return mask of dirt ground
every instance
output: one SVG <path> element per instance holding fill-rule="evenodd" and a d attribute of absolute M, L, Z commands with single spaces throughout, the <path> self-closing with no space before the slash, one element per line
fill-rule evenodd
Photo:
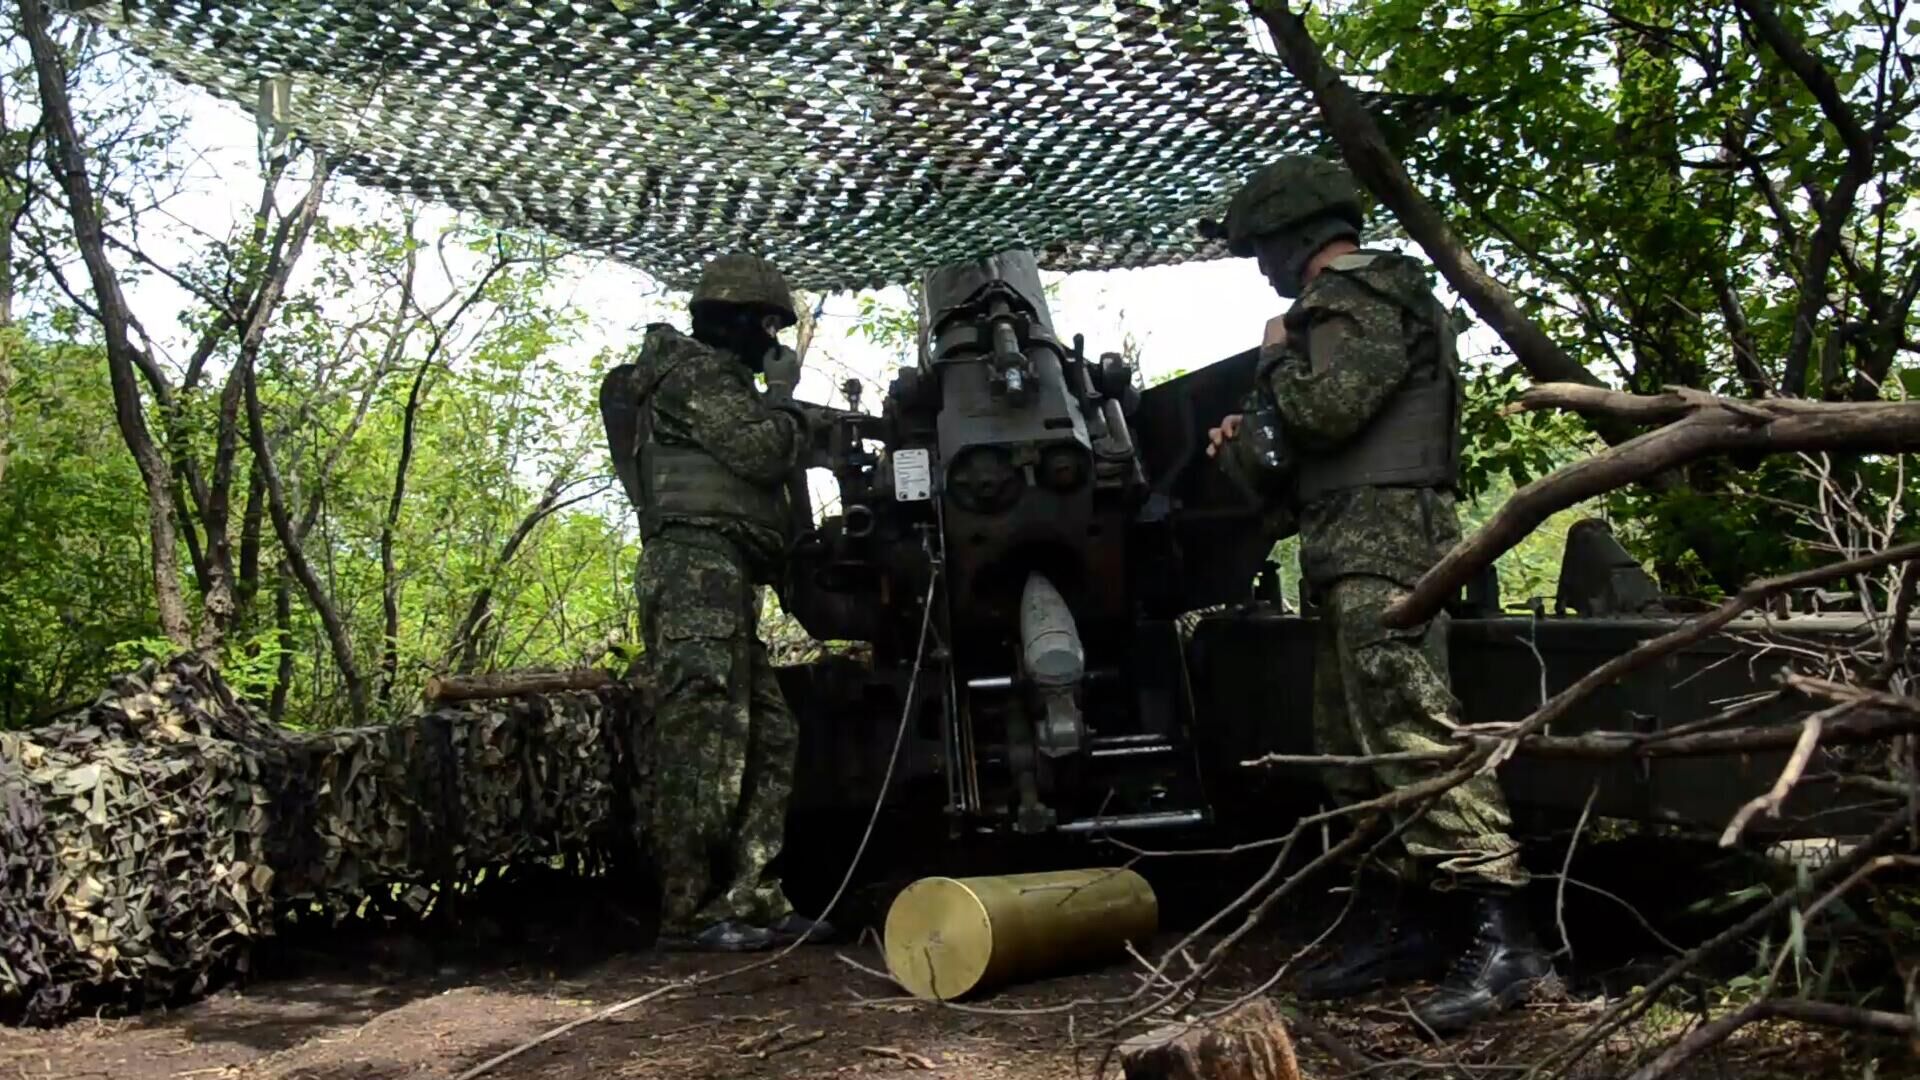
<path fill-rule="evenodd" d="M 287 1080 L 450 1080 L 473 1066 L 559 1026 L 689 975 L 737 967 L 741 960 L 636 951 L 558 970 L 544 964 L 507 956 L 497 965 L 454 965 L 423 973 L 395 973 L 384 955 L 337 956 L 304 962 L 310 970 L 261 979 L 177 1010 L 122 1020 L 82 1020 L 52 1031 L 0 1030 L 0 1080 L 283 1078 Z M 1137 986 L 1133 963 L 1010 989 L 968 1010 L 901 1000 L 896 989 L 843 961 L 876 962 L 871 944 L 804 948 L 777 965 L 661 997 L 613 1017 L 582 1025 L 488 1071 L 499 1080 L 907 1076 L 1043 1079 L 1119 1076 L 1097 1032 L 1117 1011 L 1098 1004 L 1047 1012 L 1075 999 L 1112 999 Z M 1295 1029 L 1303 1073 L 1311 1078 L 1353 1075 L 1325 1050 L 1326 1037 L 1378 1061 L 1371 1075 L 1498 1075 L 1531 1062 L 1594 1015 L 1598 1002 L 1538 1003 L 1453 1043 L 1430 1047 L 1411 1035 L 1397 1013 L 1403 999 L 1387 996 L 1313 1010 L 1323 1041 Z M 1738 1038 L 1729 1054 L 1703 1060 L 1686 1076 L 1860 1076 L 1871 1054 L 1863 1047 L 1783 1025 Z M 1244 962 L 1208 987 L 1207 1000 L 1228 1000 L 1270 973 Z M 1592 1063 L 1591 1076 L 1621 1075 L 1632 1046 Z M 1242 955 L 1271 962 L 1281 954 L 1273 942 L 1252 942 Z M 1902 1067 L 1881 1047 L 1877 1076 L 1901 1075 Z"/>

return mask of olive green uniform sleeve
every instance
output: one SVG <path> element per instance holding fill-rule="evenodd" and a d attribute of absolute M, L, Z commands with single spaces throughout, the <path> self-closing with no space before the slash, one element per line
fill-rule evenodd
<path fill-rule="evenodd" d="M 750 481 L 770 485 L 783 481 L 795 466 L 804 448 L 800 420 L 794 414 L 769 405 L 751 382 L 747 369 L 730 356 L 710 348 L 681 350 L 664 379 L 659 400 L 674 406 L 677 434 L 704 449 L 728 469 Z"/>
<path fill-rule="evenodd" d="M 1289 437 L 1303 450 L 1326 452 L 1356 436 L 1385 405 L 1410 372 L 1411 362 L 1402 331 L 1402 308 L 1379 294 L 1341 275 L 1328 272 L 1316 280 L 1288 318 L 1289 339 L 1305 343 L 1304 356 L 1296 344 L 1266 379 Z"/>

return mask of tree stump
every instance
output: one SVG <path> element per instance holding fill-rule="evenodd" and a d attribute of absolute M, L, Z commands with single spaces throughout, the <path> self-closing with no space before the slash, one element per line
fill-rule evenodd
<path fill-rule="evenodd" d="M 1291 1039 L 1283 1019 L 1265 998 L 1253 1001 L 1214 1021 L 1170 1025 L 1128 1040 L 1120 1049 L 1125 1080 L 1301 1080 Z"/>

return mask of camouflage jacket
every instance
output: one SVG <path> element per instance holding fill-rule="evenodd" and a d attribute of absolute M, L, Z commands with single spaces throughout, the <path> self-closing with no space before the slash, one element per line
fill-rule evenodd
<path fill-rule="evenodd" d="M 771 406 L 754 384 L 751 371 L 737 359 L 662 324 L 651 324 L 631 377 L 638 393 L 651 389 L 644 402 L 654 442 L 662 447 L 698 449 L 754 488 L 782 491 L 806 446 L 802 421 L 794 413 Z M 768 514 L 741 507 L 741 514 L 663 512 L 663 525 L 712 528 L 742 546 L 762 581 L 785 552 L 784 521 L 766 520 Z"/>
<path fill-rule="evenodd" d="M 1276 412 L 1289 449 L 1303 461 L 1336 451 L 1360 434 L 1388 405 L 1415 366 L 1414 320 L 1408 315 L 1433 302 L 1422 263 L 1403 254 L 1367 251 L 1338 258 L 1312 281 L 1286 315 L 1287 345 L 1263 358 L 1254 402 Z M 1297 507 L 1303 578 L 1319 586 L 1343 576 L 1366 573 L 1409 585 L 1444 554 L 1459 537 L 1453 494 L 1444 488 L 1359 486 L 1328 493 Z M 1246 476 L 1255 472 L 1243 438 L 1231 442 L 1227 466 Z"/>

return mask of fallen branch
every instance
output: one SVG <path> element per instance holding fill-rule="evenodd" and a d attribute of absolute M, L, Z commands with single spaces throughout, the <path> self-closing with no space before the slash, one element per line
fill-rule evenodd
<path fill-rule="evenodd" d="M 860 1046 L 857 1051 L 873 1056 L 895 1060 L 907 1065 L 911 1068 L 923 1070 L 934 1070 L 935 1064 L 925 1056 L 891 1047 L 875 1046 Z"/>
<path fill-rule="evenodd" d="M 429 703 L 506 698 L 524 695 L 574 691 L 596 691 L 612 685 L 614 680 L 610 674 L 598 667 L 559 672 L 503 672 L 474 675 L 435 675 L 428 680 L 425 695 Z"/>
<path fill-rule="evenodd" d="M 1578 736 L 1525 735 L 1516 739 L 1515 756 L 1572 759 L 1697 757 L 1789 749 L 1797 745 L 1802 733 L 1797 728 L 1783 724 L 1763 724 L 1656 740 L 1641 732 L 1593 732 Z M 1875 710 L 1859 716 L 1831 719 L 1823 725 L 1822 743 L 1829 746 L 1868 743 L 1920 732 L 1920 710 L 1907 706 Z M 1466 745 L 1454 750 L 1403 752 L 1372 759 L 1334 756 L 1323 762 L 1310 755 L 1275 755 L 1245 763 L 1249 765 L 1290 764 L 1363 768 L 1386 758 L 1397 764 L 1456 765 L 1464 761 L 1475 747 L 1493 747 L 1514 739 L 1509 735 L 1460 733 Z"/>
<path fill-rule="evenodd" d="M 710 976 L 698 976 L 684 981 L 666 984 L 596 1012 L 561 1025 L 482 1062 L 459 1074 L 456 1080 L 473 1080 L 497 1066 L 515 1058 L 532 1049 L 580 1027 L 606 1019 L 677 990 L 697 984 Z"/>
<path fill-rule="evenodd" d="M 1355 1049 L 1324 1025 L 1313 1018 L 1299 1011 L 1291 1011 L 1284 1014 L 1290 1027 L 1330 1056 L 1342 1067 L 1357 1074 L 1363 1074 L 1373 1069 L 1377 1064 L 1375 1059 Z"/>
<path fill-rule="evenodd" d="M 1418 581 L 1407 596 L 1389 606 L 1382 622 L 1391 627 L 1408 628 L 1429 620 L 1456 591 L 1556 512 L 1592 497 L 1715 454 L 1734 452 L 1772 453 L 1822 451 L 1901 453 L 1920 450 L 1920 403 L 1831 403 L 1776 399 L 1751 404 L 1686 390 L 1646 396 L 1570 384 L 1548 384 L 1527 390 L 1516 404 L 1523 409 L 1553 408 L 1646 421 L 1670 420 L 1667 426 L 1639 436 L 1535 480 L 1517 491 L 1482 529 L 1458 544 Z M 1826 578 L 1818 576 L 1795 584 L 1810 584 Z"/>
<path fill-rule="evenodd" d="M 1747 802 L 1737 811 L 1720 838 L 1719 847 L 1730 847 L 1736 843 L 1750 820 L 1761 813 L 1777 818 L 1784 802 L 1803 774 L 1819 742 L 1824 723 L 1858 708 L 1854 702 L 1845 702 L 1817 712 L 1806 718 L 1793 751 L 1771 789 Z"/>
<path fill-rule="evenodd" d="M 780 1040 L 789 1031 L 793 1030 L 797 1025 L 789 1023 L 767 1031 L 742 1037 L 736 1043 L 733 1049 L 736 1054 L 744 1055 L 760 1053 L 766 1047 Z"/>
<path fill-rule="evenodd" d="M 1756 581 L 1716 609 L 1602 664 L 1553 697 L 1514 728 L 1507 738 L 1514 739 L 1541 731 L 1595 691 L 1672 652 L 1710 636 L 1742 614 L 1763 604 L 1768 598 L 1783 591 L 1871 570 L 1888 564 L 1920 558 L 1920 541 L 1818 568 Z M 1385 621 L 1393 626 L 1395 609 L 1402 609 L 1412 595 L 1390 607 Z"/>
<path fill-rule="evenodd" d="M 1517 752 L 1524 756 L 1572 758 L 1632 757 L 1636 758 L 1691 757 L 1783 750 L 1796 746 L 1803 732 L 1788 724 L 1752 726 L 1658 742 L 1643 741 L 1632 735 L 1611 733 L 1566 737 L 1529 736 L 1520 740 Z M 1920 714 L 1875 712 L 1826 721 L 1820 741 L 1829 746 L 1878 742 L 1900 735 L 1920 732 Z M 1475 736 L 1476 741 L 1496 742 L 1497 737 Z"/>
<path fill-rule="evenodd" d="M 1614 1006 L 1574 1042 L 1539 1063 L 1540 1068 L 1563 1071 L 1616 1032 L 1646 1013 L 1665 991 L 1706 958 L 1768 926 L 1796 902 L 1850 876 L 1864 866 L 1906 826 L 1903 820 L 1890 819 L 1850 852 L 1779 893 L 1751 915 L 1699 945 L 1675 961 L 1636 994 Z"/>
<path fill-rule="evenodd" d="M 1819 697 L 1838 702 L 1870 705 L 1887 710 L 1920 715 L 1920 699 L 1900 694 L 1834 682 L 1794 673 L 1787 676 L 1785 683 L 1790 688 L 1813 697 Z"/>
<path fill-rule="evenodd" d="M 1703 1051 L 1722 1042 L 1743 1026 L 1770 1019 L 1788 1019 L 1806 1023 L 1867 1033 L 1904 1037 L 1911 1040 L 1920 1035 L 1920 1026 L 1908 1015 L 1818 1002 L 1790 1000 L 1771 1000 L 1753 1003 L 1729 1015 L 1700 1026 L 1630 1076 L 1629 1080 L 1660 1080 Z"/>
<path fill-rule="evenodd" d="M 774 1045 L 758 1050 L 754 1055 L 757 1059 L 764 1060 L 772 1055 L 801 1047 L 824 1040 L 827 1034 L 826 1029 L 818 1029 L 791 1037 L 776 1039 Z"/>

